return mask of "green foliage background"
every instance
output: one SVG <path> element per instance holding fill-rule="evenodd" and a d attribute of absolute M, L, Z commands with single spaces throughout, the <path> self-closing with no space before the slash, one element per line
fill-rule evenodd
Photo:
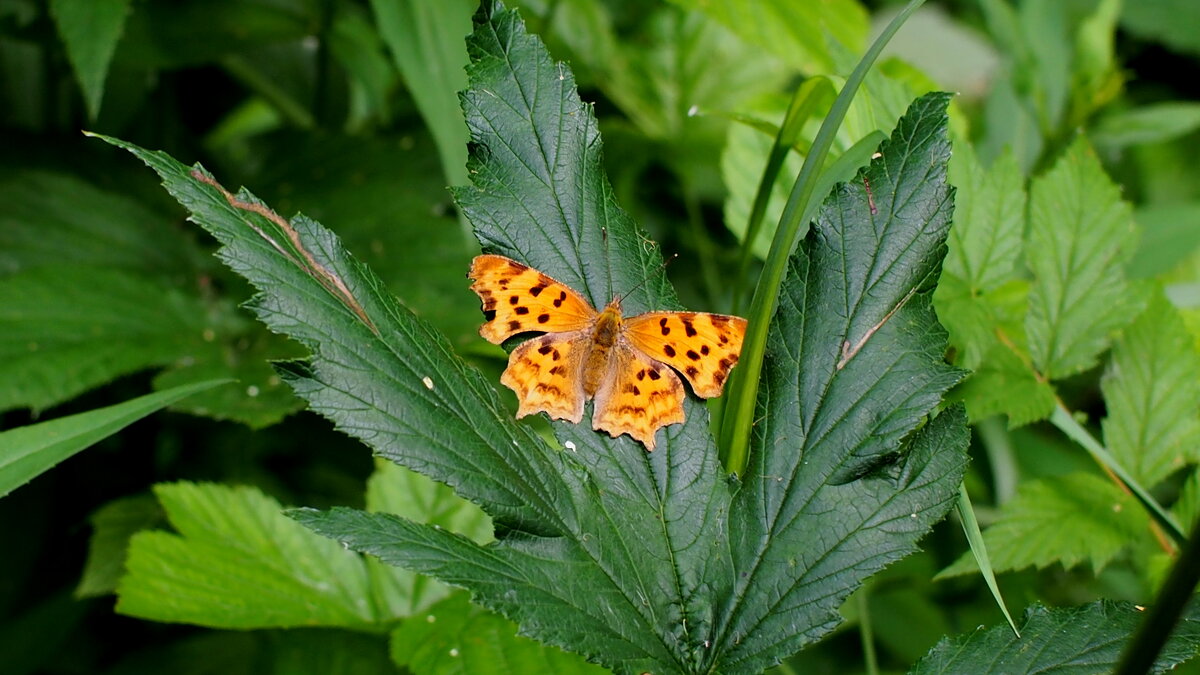
<path fill-rule="evenodd" d="M 477 245 L 445 186 L 469 184 L 467 129 L 459 106 L 474 2 L 402 0 L 4 0 L 0 10 L 0 430 L 102 408 L 79 435 L 111 433 L 160 407 L 170 405 L 33 480 L 0 451 L 0 533 L 0 648 L 7 672 L 520 672 L 593 670 L 579 659 L 514 634 L 514 626 L 431 579 L 360 556 L 280 515 L 283 506 L 351 506 L 438 526 L 486 545 L 494 532 L 489 517 L 445 488 L 380 459 L 304 407 L 269 362 L 301 358 L 307 349 L 265 329 L 246 308 L 248 284 L 210 255 L 216 247 L 129 155 L 78 134 L 86 128 L 203 164 L 229 189 L 244 184 L 279 214 L 302 213 L 325 224 L 404 306 L 449 338 L 447 345 L 497 381 L 504 354 L 477 338 L 478 304 L 462 277 Z M 972 372 L 949 395 L 964 404 L 974 432 L 967 483 L 1008 606 L 1078 606 L 1100 598 L 1146 603 L 1154 599 L 1177 545 L 1078 442 L 1084 433 L 1185 528 L 1200 515 L 1200 254 L 1200 176 L 1189 151 L 1200 138 L 1200 33 L 1200 11 L 1176 1 L 961 0 L 931 3 L 907 24 L 852 105 L 827 165 L 844 181 L 835 160 L 892 129 L 914 97 L 936 89 L 960 92 L 949 108 L 956 211 L 933 305 L 949 335 L 948 361 Z M 514 3 L 553 57 L 568 64 L 607 144 L 603 158 L 617 202 L 666 250 L 688 261 L 667 269 L 683 306 L 718 312 L 745 305 L 752 278 L 739 279 L 739 244 L 776 131 L 800 79 L 840 86 L 873 35 L 898 8 L 888 3 L 530 0 Z M 840 608 L 848 621 L 781 667 L 797 671 L 904 671 L 947 636 L 1003 622 L 953 519 L 936 527 L 917 552 L 872 578 Z M 748 272 L 754 274 L 830 97 L 816 95 L 773 188 Z M 1026 627 L 1106 617 L 1127 632 L 1135 622 L 1120 606 L 1104 603 L 1057 615 L 1035 607 Z M 953 650 L 943 642 L 916 670 L 954 673 Z M 1011 636 L 1001 631 L 982 636 L 978 649 L 1002 650 Z M 501 211 L 459 192 L 463 210 Z M 658 282 L 643 290 L 649 303 L 669 292 Z M 59 462 L 86 445 L 57 448 Z M 579 288 L 601 283 L 580 270 Z M 618 272 L 640 280 L 651 267 Z"/>

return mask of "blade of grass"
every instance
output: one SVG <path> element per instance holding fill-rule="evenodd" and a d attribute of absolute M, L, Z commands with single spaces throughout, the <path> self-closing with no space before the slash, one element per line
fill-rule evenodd
<path fill-rule="evenodd" d="M 146 416 L 191 395 L 231 381 L 223 379 L 189 384 L 145 395 L 119 404 L 13 429 L 0 433 L 0 498 L 66 459 Z"/>
<path fill-rule="evenodd" d="M 996 602 L 1016 637 L 1020 638 L 1020 633 L 1007 608 L 1001 595 L 980 529 L 968 494 L 965 485 L 960 485 L 957 509 L 964 532 L 980 571 Z"/>
<path fill-rule="evenodd" d="M 1052 414 L 1050 421 L 1069 437 L 1085 448 L 1099 464 L 1114 473 L 1147 510 L 1151 516 L 1180 547 L 1186 543 L 1186 537 L 1178 521 L 1156 501 L 1144 487 L 1130 475 L 1094 437 L 1075 420 L 1068 410 L 1059 403 Z"/>
<path fill-rule="evenodd" d="M 783 122 L 777 133 L 759 184 L 748 220 L 735 281 L 732 313 L 737 314 L 740 310 L 744 299 L 750 264 L 753 257 L 753 244 L 757 240 L 775 182 L 788 154 L 795 145 L 806 122 L 826 99 L 834 95 L 834 88 L 829 79 L 824 77 L 815 77 L 806 81 L 797 88 L 790 103 Z"/>
<path fill-rule="evenodd" d="M 847 80 L 819 130 L 790 195 L 753 297 L 749 314 L 749 323 L 738 367 L 734 370 L 729 393 L 729 403 L 722 421 L 720 444 L 723 464 L 727 473 L 741 474 L 746 464 L 769 325 L 775 311 L 787 261 L 797 240 L 802 224 L 806 227 L 817 207 L 813 202 L 821 168 L 852 100 L 871 66 L 891 38 L 912 13 L 923 4 L 924 0 L 912 0 L 892 20 L 870 47 Z"/>

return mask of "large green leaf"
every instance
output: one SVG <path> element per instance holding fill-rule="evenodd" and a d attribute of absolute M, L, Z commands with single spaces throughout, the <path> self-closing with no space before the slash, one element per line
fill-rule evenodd
<path fill-rule="evenodd" d="M 750 464 L 731 510 L 730 537 L 736 575 L 731 610 L 719 623 L 724 669 L 756 672 L 820 636 L 838 622 L 837 605 L 868 575 L 911 551 L 915 540 L 952 505 L 962 473 L 967 438 L 961 411 L 949 410 L 909 437 L 963 373 L 942 363 L 946 339 L 930 306 L 930 296 L 944 250 L 952 203 L 945 170 L 949 152 L 945 93 L 918 98 L 879 151 L 881 155 L 854 181 L 836 187 L 792 259 L 769 344 Z"/>
<path fill-rule="evenodd" d="M 285 222 L 249 193 L 227 193 L 205 172 L 120 142 L 158 171 L 168 189 L 224 244 L 219 256 L 260 290 L 253 304 L 263 322 L 311 348 L 311 359 L 284 367 L 292 386 L 318 411 L 385 457 L 448 485 L 494 517 L 497 539 L 489 545 L 396 515 L 344 509 L 293 512 L 293 518 L 352 548 L 473 591 L 474 600 L 517 622 L 523 633 L 585 655 L 620 672 L 758 672 L 837 625 L 836 607 L 866 576 L 913 549 L 916 539 L 952 505 L 962 473 L 967 437 L 961 410 L 947 410 L 919 429 L 960 374 L 940 361 L 946 342 L 928 302 L 943 252 L 952 194 L 946 184 L 946 94 L 916 102 L 863 179 L 838 188 L 797 256 L 773 333 L 771 382 L 761 390 L 766 421 L 758 427 L 751 469 L 739 485 L 721 476 L 704 406 L 689 398 L 686 423 L 668 428 L 652 454 L 628 438 L 611 439 L 583 425 L 554 424 L 558 448 L 512 420 L 490 383 L 454 355 L 445 339 L 398 303 L 376 276 L 349 256 L 334 235 L 303 215 Z M 603 172 L 595 117 L 579 100 L 567 67 L 553 62 L 512 11 L 488 2 L 476 17 L 469 90 L 462 96 L 474 139 L 470 166 L 475 185 L 455 192 L 486 248 L 523 260 L 571 285 L 599 305 L 620 290 L 630 312 L 678 307 L 654 248 L 616 204 Z"/>
<path fill-rule="evenodd" d="M 1025 253 L 1035 280 L 1025 325 L 1034 366 L 1052 380 L 1095 366 L 1099 354 L 1108 346 L 1110 334 L 1131 321 L 1144 302 L 1144 292 L 1126 282 L 1123 269 L 1135 249 L 1136 233 L 1129 206 L 1121 200 L 1119 189 L 1107 176 L 1092 150 L 1081 136 L 1051 170 L 1033 182 L 1030 201 L 1030 231 Z"/>
<path fill-rule="evenodd" d="M 8 493 L 78 452 L 115 433 L 132 423 L 170 404 L 222 383 L 222 381 L 208 381 L 183 386 L 147 395 L 115 405 L 10 430 L 0 433 L 0 498 Z"/>
<path fill-rule="evenodd" d="M 839 74 L 840 63 L 837 57 L 844 52 L 859 52 L 867 38 L 870 17 L 856 0 L 806 0 L 798 2 L 786 0 L 675 0 L 678 4 L 703 11 L 736 32 L 746 42 L 770 51 L 790 65 L 809 75 L 830 73 Z"/>
<path fill-rule="evenodd" d="M 1113 673 L 1123 647 L 1144 617 L 1144 609 L 1131 604 L 1106 600 L 1074 608 L 1050 609 L 1039 604 L 1028 608 L 1018 638 L 1005 624 L 954 638 L 945 638 L 909 671 L 913 675 L 968 673 L 981 675 L 1044 672 L 1068 672 L 1081 675 Z M 1194 604 L 1175 630 L 1150 672 L 1162 673 L 1193 657 L 1200 646 L 1200 613 Z"/>

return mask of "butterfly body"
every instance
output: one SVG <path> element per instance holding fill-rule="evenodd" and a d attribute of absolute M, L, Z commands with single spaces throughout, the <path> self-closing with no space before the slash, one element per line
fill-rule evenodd
<path fill-rule="evenodd" d="M 747 321 L 738 317 L 692 312 L 649 312 L 625 319 L 618 297 L 598 312 L 573 289 L 534 269 L 503 256 L 483 255 L 474 258 L 469 275 L 488 320 L 480 328 L 481 335 L 496 345 L 517 334 L 536 331 L 546 334 L 527 340 L 513 351 L 500 381 L 518 394 L 518 417 L 544 411 L 552 418 L 581 422 L 587 399 L 594 399 L 593 427 L 615 437 L 626 433 L 653 451 L 657 429 L 685 420 L 682 403 L 686 394 L 676 370 L 688 380 L 697 395 L 707 398 L 720 395 L 729 372 L 737 361 Z"/>

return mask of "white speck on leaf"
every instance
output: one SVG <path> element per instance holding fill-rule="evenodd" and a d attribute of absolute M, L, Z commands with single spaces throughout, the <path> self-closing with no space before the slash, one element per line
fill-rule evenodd
<path fill-rule="evenodd" d="M 429 623 L 433 623 L 436 622 L 436 616 L 431 614 L 426 617 L 426 621 Z"/>
<path fill-rule="evenodd" d="M 432 390 L 434 389 L 434 384 L 431 378 L 426 376 L 421 379 L 427 389 Z"/>
<path fill-rule="evenodd" d="M 252 397 L 256 397 L 260 392 L 258 387 L 254 385 L 247 386 L 246 392 L 247 396 Z"/>
<path fill-rule="evenodd" d="M 689 108 L 687 113 L 688 117 L 695 117 L 699 112 L 699 107 L 696 105 L 694 105 Z"/>
<path fill-rule="evenodd" d="M 449 655 L 452 657 L 456 657 L 460 654 L 457 648 L 453 648 L 449 650 Z"/>
<path fill-rule="evenodd" d="M 576 451 L 576 445 L 571 441 L 567 441 L 564 443 L 564 447 L 572 451 Z"/>

